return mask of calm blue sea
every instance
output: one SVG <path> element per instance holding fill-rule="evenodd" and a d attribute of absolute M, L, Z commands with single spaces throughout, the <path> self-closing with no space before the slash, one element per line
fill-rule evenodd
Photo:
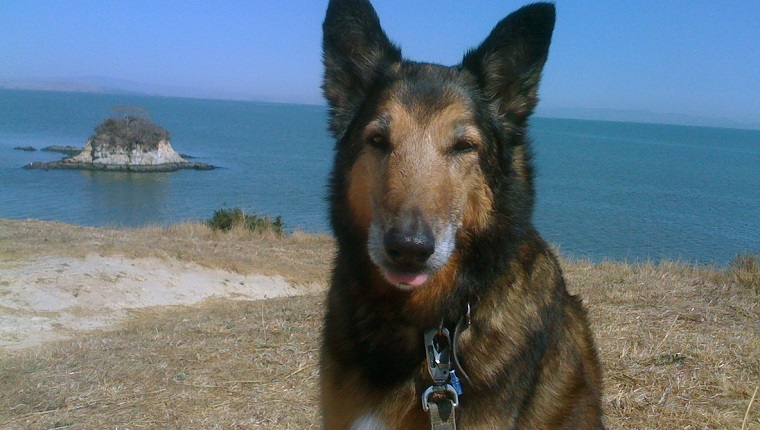
<path fill-rule="evenodd" d="M 216 208 L 238 207 L 264 214 L 282 215 L 288 227 L 314 231 L 328 231 L 325 196 L 333 144 L 326 131 L 326 108 L 318 106 L 136 96 L 0 90 L 0 217 L 18 219 L 33 218 L 96 226 L 136 226 L 208 219 Z M 538 199 L 535 220 L 540 232 L 565 255 L 600 260 L 682 259 L 696 262 L 725 264 L 739 252 L 760 252 L 760 131 L 610 122 L 535 118 L 531 124 L 536 155 Z M 84 145 L 93 128 L 118 105 L 136 105 L 148 109 L 153 119 L 172 133 L 172 146 L 179 152 L 222 168 L 216 170 L 142 174 L 74 171 L 33 171 L 21 169 L 28 162 L 61 159 L 60 153 L 14 151 L 15 146 Z"/>

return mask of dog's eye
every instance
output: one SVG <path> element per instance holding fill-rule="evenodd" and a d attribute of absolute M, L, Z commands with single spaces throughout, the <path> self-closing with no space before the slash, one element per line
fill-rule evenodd
<path fill-rule="evenodd" d="M 474 151 L 477 149 L 475 144 L 471 141 L 466 139 L 458 139 L 451 149 L 453 153 L 466 153 Z"/>
<path fill-rule="evenodd" d="M 373 146 L 373 147 L 382 151 L 388 151 L 390 147 L 390 144 L 387 138 L 383 135 L 379 133 L 375 133 L 370 137 L 368 141 L 369 145 Z"/>

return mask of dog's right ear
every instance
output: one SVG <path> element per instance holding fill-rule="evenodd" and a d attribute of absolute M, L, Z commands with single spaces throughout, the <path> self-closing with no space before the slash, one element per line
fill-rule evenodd
<path fill-rule="evenodd" d="M 330 128 L 336 138 L 340 139 L 375 80 L 393 63 L 401 61 L 401 50 L 391 43 L 382 29 L 377 14 L 368 0 L 330 0 L 323 26 L 323 59 L 325 71 L 322 89 L 330 107 Z"/>

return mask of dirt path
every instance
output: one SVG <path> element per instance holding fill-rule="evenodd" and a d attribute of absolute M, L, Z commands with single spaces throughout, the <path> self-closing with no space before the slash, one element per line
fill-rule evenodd
<path fill-rule="evenodd" d="M 147 258 L 133 259 L 120 256 L 107 256 L 91 253 L 84 258 L 62 257 L 45 257 L 24 261 L 0 261 L 0 350 L 10 351 L 38 345 L 46 341 L 66 338 L 77 331 L 108 327 L 128 316 L 129 310 L 153 306 L 186 305 L 197 303 L 212 297 L 236 299 L 257 299 L 298 294 L 298 290 L 282 278 L 253 275 L 242 275 L 218 269 L 210 269 L 193 263 L 167 258 Z"/>

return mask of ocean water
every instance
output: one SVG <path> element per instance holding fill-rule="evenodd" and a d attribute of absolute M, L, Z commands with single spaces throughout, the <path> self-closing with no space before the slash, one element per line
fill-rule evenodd
<path fill-rule="evenodd" d="M 288 228 L 328 232 L 326 192 L 334 145 L 326 130 L 326 107 L 314 106 L 156 97 L 0 90 L 0 217 L 16 219 L 32 218 L 95 226 L 135 226 L 206 220 L 220 207 L 240 207 L 248 211 L 271 215 L 282 215 Z M 725 264 L 741 252 L 760 252 L 760 131 L 592 121 L 534 118 L 531 131 L 538 174 L 535 222 L 542 235 L 568 256 L 601 260 L 679 259 L 710 264 Z M 84 145 L 93 128 L 118 105 L 138 105 L 148 110 L 154 120 L 171 132 L 174 149 L 221 168 L 211 171 L 185 171 L 147 174 L 74 171 L 33 171 L 21 169 L 28 162 L 61 159 L 60 153 L 14 151 L 15 146 Z"/>

